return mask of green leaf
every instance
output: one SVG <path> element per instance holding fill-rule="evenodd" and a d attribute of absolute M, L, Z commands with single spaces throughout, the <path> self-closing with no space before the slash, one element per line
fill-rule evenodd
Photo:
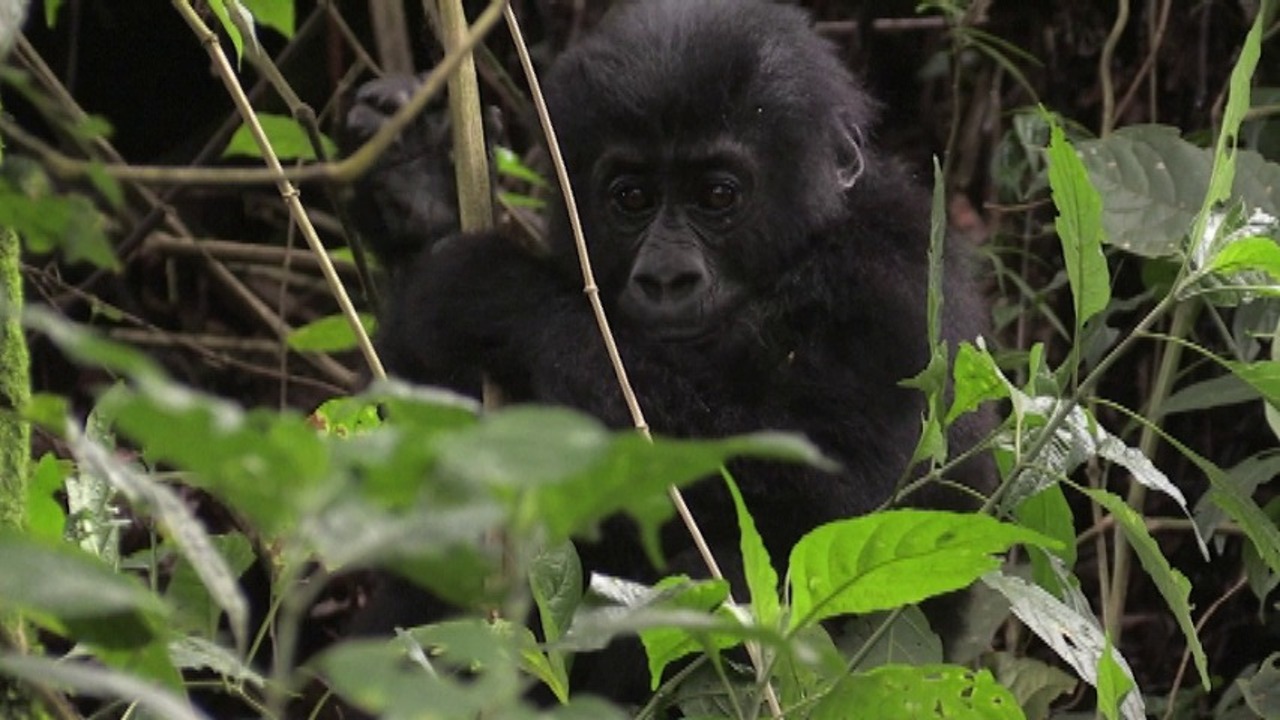
<path fill-rule="evenodd" d="M 65 0 L 44 0 L 45 18 L 46 25 L 50 28 L 55 27 L 58 13 Z"/>
<path fill-rule="evenodd" d="M 583 581 L 584 575 L 580 559 L 572 543 L 565 542 L 553 549 L 541 551 L 534 559 L 529 571 L 531 593 L 539 616 L 544 642 L 552 645 L 561 638 L 570 626 L 574 613 L 581 603 L 584 590 Z M 548 651 L 545 655 L 539 651 L 536 647 L 522 649 L 522 656 L 526 663 L 536 664 L 540 670 L 537 674 L 553 691 L 562 703 L 568 700 L 568 670 L 565 653 L 555 650 Z"/>
<path fill-rule="evenodd" d="M 584 414 L 560 408 L 528 406 L 515 406 L 487 416 L 472 431 L 449 434 L 439 441 L 439 460 L 442 471 L 502 489 L 517 490 L 559 482 L 576 473 L 581 473 L 599 462 L 609 451 L 610 435 L 598 421 Z"/>
<path fill-rule="evenodd" d="M 1052 123 L 1050 144 L 1048 149 L 1049 165 L 1048 172 L 1053 201 L 1058 212 L 1056 228 L 1061 241 L 1069 280 L 1073 295 L 1077 335 L 1088 319 L 1104 309 L 1110 300 L 1110 278 L 1101 246 L 1105 236 L 1102 225 L 1102 201 L 1097 189 L 1093 187 L 1083 163 L 1057 123 Z"/>
<path fill-rule="evenodd" d="M 519 705 L 522 686 L 516 671 L 519 661 L 515 640 L 503 629 L 475 618 L 425 626 L 401 633 L 396 639 L 347 641 L 327 649 L 313 661 L 334 691 L 361 709 L 388 718 L 461 718 L 503 714 L 498 710 Z"/>
<path fill-rule="evenodd" d="M 1113 647 L 1108 635 L 1098 665 L 1098 678 L 1097 687 L 1099 711 L 1109 720 L 1118 720 L 1120 706 L 1128 692 L 1136 687 L 1134 680 L 1114 659 Z"/>
<path fill-rule="evenodd" d="M 67 518 L 62 506 L 54 499 L 54 494 L 62 490 L 64 482 L 72 470 L 71 464 L 65 461 L 61 461 L 51 453 L 45 453 L 36 463 L 32 471 L 31 482 L 27 485 L 26 508 L 27 532 L 32 538 L 52 542 L 60 541 L 64 536 Z"/>
<path fill-rule="evenodd" d="M 227 616 L 232 633 L 241 649 L 248 648 L 248 603 L 236 580 L 240 573 L 229 568 L 195 514 L 173 489 L 154 480 L 120 459 L 113 451 L 73 430 L 67 440 L 83 472 L 91 472 L 102 478 L 129 500 L 132 506 L 149 512 L 195 570 L 213 600 Z"/>
<path fill-rule="evenodd" d="M 951 408 L 947 414 L 945 422 L 949 424 L 955 421 L 959 416 L 976 409 L 985 401 L 1008 398 L 1010 390 L 994 359 L 986 349 L 977 347 L 968 342 L 961 342 L 957 351 L 953 367 L 954 387 L 954 395 Z"/>
<path fill-rule="evenodd" d="M 33 684 L 69 688 L 79 695 L 117 700 L 136 705 L 143 711 L 151 716 L 168 720 L 207 720 L 207 716 L 192 706 L 187 699 L 167 689 L 144 681 L 133 674 L 80 662 L 57 661 L 49 658 L 11 654 L 0 654 L 0 672 L 27 680 Z"/>
<path fill-rule="evenodd" d="M 679 647 L 690 638 L 710 638 L 716 647 L 728 647 L 746 640 L 755 639 L 780 647 L 785 641 L 779 632 L 756 625 L 744 625 L 737 614 L 722 606 L 712 613 L 690 608 L 701 608 L 723 603 L 728 594 L 728 586 L 722 580 L 692 581 L 680 576 L 665 579 L 659 585 L 667 589 L 661 591 L 634 582 L 597 573 L 591 573 L 591 594 L 597 601 L 597 606 L 581 608 L 576 614 L 571 628 L 561 642 L 563 648 L 575 651 L 588 651 L 602 649 L 617 636 L 655 631 L 671 631 L 650 636 L 659 648 Z"/>
<path fill-rule="evenodd" d="M 558 408 L 512 407 L 486 416 L 475 430 L 442 437 L 437 445 L 441 472 L 491 490 L 510 506 L 517 528 L 544 527 L 548 542 L 556 543 L 575 535 L 589 535 L 603 519 L 622 511 L 634 517 L 650 553 L 657 553 L 657 531 L 671 513 L 666 487 L 685 485 L 715 473 L 729 458 L 744 456 L 830 466 L 810 443 L 796 437 L 767 433 L 712 440 L 647 439 L 631 431 L 609 434 L 595 418 Z"/>
<path fill-rule="evenodd" d="M 217 638 L 220 618 L 224 611 L 223 604 L 235 607 L 244 600 L 236 585 L 234 595 L 229 594 L 232 589 L 216 578 L 230 577 L 233 582 L 249 568 L 254 559 L 253 547 L 242 533 L 208 536 L 207 543 L 219 555 L 216 562 L 199 553 L 180 555 L 172 570 L 168 584 L 165 589 L 165 597 L 175 606 L 177 619 L 185 627 L 205 638 Z M 204 575 L 215 578 L 211 583 L 220 589 L 216 598 L 208 585 L 203 579 Z M 247 621 L 247 617 L 230 615 L 232 628 Z M 193 562 L 202 563 L 198 568 Z"/>
<path fill-rule="evenodd" d="M 1094 618 L 1068 606 L 1041 588 L 1015 577 L 995 572 L 983 577 L 984 583 L 1004 595 L 1010 602 L 1013 613 L 1051 649 L 1074 669 L 1078 676 L 1096 687 L 1099 659 L 1109 643 Z M 1144 703 L 1140 692 L 1129 693 L 1120 706 L 1125 720 L 1143 720 L 1146 716 Z M 1112 647 L 1111 652 L 1122 669 L 1132 677 L 1132 671 Z"/>
<path fill-rule="evenodd" d="M 106 223 L 102 215 L 88 198 L 77 193 L 29 195 L 11 185 L 6 178 L 0 177 L 0 226 L 16 230 L 26 246 L 32 253 L 41 254 L 58 251 L 64 254 L 69 263 L 85 262 L 97 267 L 119 272 L 122 267 L 106 235 Z"/>
<path fill-rule="evenodd" d="M 548 187 L 547 181 L 536 171 L 524 164 L 520 157 L 509 148 L 502 146 L 495 146 L 493 151 L 495 168 L 498 173 L 512 178 L 526 182 L 536 187 Z"/>
<path fill-rule="evenodd" d="M 27 306 L 23 313 L 23 322 L 29 328 L 45 335 L 73 360 L 79 363 L 117 372 L 140 382 L 150 381 L 164 375 L 159 365 L 146 354 L 132 347 L 103 338 L 100 334 L 86 326 L 75 324 L 41 306 Z"/>
<path fill-rule="evenodd" d="M 286 38 L 292 38 L 295 30 L 295 4 L 293 0 L 240 0 L 244 7 L 250 12 L 257 23 L 275 29 Z"/>
<path fill-rule="evenodd" d="M 362 397 L 340 396 L 325 401 L 309 416 L 309 420 L 325 433 L 339 437 L 344 437 L 381 427 L 382 421 L 377 404 L 373 403 Z"/>
<path fill-rule="evenodd" d="M 917 720 L 922 717 L 944 720 L 1021 720 L 1025 717 L 1014 697 L 986 670 L 974 670 L 954 665 L 933 664 L 920 666 L 889 665 L 845 677 L 816 705 L 809 716 L 810 720 L 849 720 L 851 708 L 873 708 L 876 720 Z"/>
<path fill-rule="evenodd" d="M 0 532 L 0 606 L 15 607 L 69 632 L 71 637 L 109 648 L 139 649 L 154 641 L 160 618 L 169 612 L 162 600 L 132 578 L 118 574 L 95 557 L 65 545 L 50 545 L 8 532 Z"/>
<path fill-rule="evenodd" d="M 312 161 L 317 159 L 315 149 L 305 128 L 297 121 L 290 117 L 266 113 L 256 113 L 257 118 L 274 153 L 280 160 L 301 160 Z M 223 157 L 242 157 L 263 158 L 262 150 L 249 127 L 242 124 L 235 132 L 223 153 Z M 322 134 L 321 139 L 322 150 L 326 157 L 334 157 L 338 155 L 336 144 Z"/>
<path fill-rule="evenodd" d="M 1280 586 L 1280 574 L 1267 567 L 1256 547 L 1253 543 L 1245 543 L 1242 554 L 1242 560 L 1247 580 L 1251 589 L 1259 601 L 1265 601 L 1272 591 Z M 1272 518 L 1276 525 L 1280 528 L 1280 497 L 1275 497 L 1262 509 L 1268 517 Z"/>
<path fill-rule="evenodd" d="M 284 339 L 290 349 L 301 352 L 338 352 L 352 349 L 358 346 L 356 335 L 345 315 L 337 314 L 320 318 L 295 329 Z M 367 335 L 373 335 L 376 325 L 376 321 L 373 315 L 368 313 L 358 313 L 360 321 Z"/>
<path fill-rule="evenodd" d="M 247 412 L 230 402 L 200 394 L 164 380 L 142 385 L 142 392 L 126 391 L 111 403 L 118 428 L 145 448 L 150 459 L 166 461 L 194 473 L 187 481 L 212 491 L 235 509 L 252 519 L 259 530 L 271 535 L 296 522 L 297 518 L 313 511 L 326 495 L 323 488 L 330 465 L 330 453 L 313 427 L 296 414 L 256 410 Z"/>
<path fill-rule="evenodd" d="M 1280 361 L 1258 361 L 1250 363 L 1218 359 L 1221 364 L 1231 371 L 1234 375 L 1247 383 L 1262 396 L 1264 400 L 1273 406 L 1280 407 Z"/>
<path fill-rule="evenodd" d="M 1273 238 L 1256 236 L 1243 238 L 1228 245 L 1212 257 L 1208 270 L 1222 274 L 1232 274 L 1252 270 L 1261 270 L 1275 279 L 1280 279 L 1280 246 Z"/>
<path fill-rule="evenodd" d="M 1073 514 L 1060 484 L 1055 483 L 1048 486 L 1019 503 L 1014 510 L 1014 515 L 1020 525 L 1036 531 L 1056 540 L 1060 543 L 1058 551 L 1054 553 L 1062 562 L 1065 569 L 1069 571 L 1074 567 L 1077 559 L 1076 538 Z M 1032 547 L 1029 551 L 1033 573 L 1033 578 L 1040 587 L 1055 589 L 1055 594 L 1062 595 L 1056 590 L 1058 583 L 1058 575 L 1050 566 L 1044 550 Z"/>
<path fill-rule="evenodd" d="M 1045 720 L 1050 717 L 1050 706 L 1057 698 L 1074 693 L 1079 683 L 1075 678 L 1057 667 L 1031 657 L 1019 657 L 1010 652 L 1001 651 L 988 654 L 983 659 L 982 664 L 993 672 L 997 680 L 1014 695 L 1029 720 Z"/>
<path fill-rule="evenodd" d="M 1269 1 L 1263 0 L 1264 7 L 1256 15 L 1233 67 L 1228 85 L 1229 90 L 1213 156 L 1213 163 L 1206 192 L 1190 233 L 1191 256 L 1196 257 L 1198 248 L 1207 241 L 1206 231 L 1213 209 L 1230 198 L 1236 174 L 1237 146 L 1241 123 L 1249 108 L 1252 79 L 1261 54 L 1262 35 L 1266 28 Z"/>
<path fill-rule="evenodd" d="M 1260 718 L 1271 718 L 1280 717 L 1280 652 L 1270 655 L 1263 661 L 1255 674 L 1247 680 L 1236 680 L 1246 703 Z"/>
<path fill-rule="evenodd" d="M 1154 582 L 1183 632 L 1205 689 L 1211 688 L 1206 656 L 1197 635 L 1190 611 L 1189 599 L 1191 584 L 1183 574 L 1171 567 L 1147 529 L 1143 518 L 1120 498 L 1104 490 L 1081 488 L 1082 492 L 1111 513 L 1137 555 L 1144 569 Z"/>
<path fill-rule="evenodd" d="M 837 615 L 863 613 L 894 608 L 965 587 L 1000 565 L 995 555 L 1019 542 L 1056 549 L 1059 543 L 1038 533 L 998 521 L 986 515 L 922 510 L 893 510 L 826 524 L 805 535 L 794 547 L 789 562 L 792 604 L 791 629 Z"/>
<path fill-rule="evenodd" d="M 655 625 L 638 631 L 647 656 L 652 690 L 656 690 L 661 683 L 663 674 L 667 666 L 683 657 L 706 650 L 732 647 L 740 642 L 741 638 L 735 635 L 717 636 L 709 633 L 691 632 L 689 627 Z M 722 580 L 695 582 L 683 577 L 668 577 L 654 586 L 660 600 L 649 606 L 709 616 L 726 600 L 729 594 L 728 583 Z"/>
<path fill-rule="evenodd" d="M 422 503 L 407 512 L 391 512 L 370 504 L 362 498 L 348 496 L 310 517 L 300 526 L 300 536 L 326 566 L 338 570 L 375 567 L 387 568 L 460 607 L 469 608 L 499 602 L 509 589 L 498 582 L 500 544 L 489 541 L 506 530 L 507 516 L 489 502 L 477 501 L 464 504 Z"/>
<path fill-rule="evenodd" d="M 740 532 L 740 547 L 744 572 L 754 616 L 760 624 L 771 627 L 776 626 L 781 616 L 781 608 L 778 596 L 779 584 L 776 570 L 737 485 L 728 471 L 724 469 L 723 476 L 733 500 Z"/>
<path fill-rule="evenodd" d="M 1123 127 L 1102 140 L 1077 143 L 1094 184 L 1104 200 L 1103 223 L 1111 243 L 1125 250 L 1147 257 L 1165 257 L 1182 255 L 1184 240 L 1206 197 L 1213 153 L 1181 139 L 1177 128 L 1151 125 Z M 1246 207 L 1260 209 L 1274 216 L 1280 215 L 1280 167 L 1254 152 L 1241 150 L 1236 153 L 1237 170 L 1232 194 L 1242 199 Z"/>
<path fill-rule="evenodd" d="M 214 672 L 220 677 L 233 682 L 246 684 L 260 690 L 266 686 L 267 680 L 257 671 L 229 650 L 208 640 L 192 636 L 184 636 L 170 643 L 168 649 L 174 666 L 186 670 L 205 670 Z"/>
<path fill-rule="evenodd" d="M 944 657 L 941 639 L 932 629 L 923 611 L 914 605 L 904 607 L 896 615 L 891 611 L 879 612 L 852 618 L 841 627 L 837 644 L 846 657 L 861 657 L 862 659 L 854 669 L 862 671 L 890 664 L 921 665 L 941 663 Z M 892 615 L 893 619 L 887 629 L 880 628 Z"/>
<path fill-rule="evenodd" d="M 1212 463 L 1169 435 L 1162 434 L 1163 438 L 1197 466 L 1210 482 L 1211 487 L 1207 495 L 1208 499 L 1235 521 L 1255 548 L 1263 562 L 1274 572 L 1280 573 L 1280 526 L 1273 522 L 1251 497 L 1249 493 L 1256 485 L 1246 480 L 1250 470 L 1265 468 L 1270 472 L 1271 463 L 1264 462 L 1260 465 L 1242 463 L 1229 475 Z M 1269 474 L 1262 480 L 1268 480 L 1273 476 Z"/>
<path fill-rule="evenodd" d="M 933 159 L 933 187 L 930 218 L 930 243 L 928 253 L 928 278 L 926 300 L 927 336 L 930 348 L 937 348 L 942 341 L 942 312 L 943 302 L 945 245 L 948 225 L 947 219 L 945 179 L 938 159 L 935 155 Z"/>
<path fill-rule="evenodd" d="M 243 56 L 243 37 L 238 27 L 232 22 L 229 12 L 240 12 L 239 0 L 208 0 L 209 6 L 233 44 L 238 65 Z M 230 3 L 231 7 L 229 9 L 226 3 Z"/>

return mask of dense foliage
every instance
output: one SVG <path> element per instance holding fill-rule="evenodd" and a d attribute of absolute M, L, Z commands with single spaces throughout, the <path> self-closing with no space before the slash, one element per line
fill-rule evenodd
<path fill-rule="evenodd" d="M 447 393 L 379 379 L 362 390 L 365 356 L 353 350 L 377 303 L 362 255 L 334 249 L 336 268 L 316 258 L 344 235 L 336 194 L 371 161 L 374 146 L 341 162 L 291 83 L 317 82 L 315 68 L 278 70 L 261 43 L 293 38 L 280 55 L 323 56 L 314 34 L 327 23 L 330 43 L 359 43 L 341 10 L 323 4 L 299 25 L 290 0 L 209 0 L 206 15 L 177 0 L 163 42 L 185 45 L 188 77 L 212 72 L 237 101 L 233 120 L 200 134 L 208 153 L 167 148 L 163 162 L 116 151 L 103 118 L 85 113 L 31 43 L 20 42 L 0 76 L 23 121 L 1 117 L 0 229 L 16 230 L 25 251 L 29 306 L 20 316 L 34 349 L 33 398 L 0 411 L 37 427 L 37 449 L 22 496 L 5 499 L 25 518 L 0 529 L 0 714 L 168 718 L 325 716 L 334 697 L 383 717 L 656 717 L 677 706 L 686 716 L 823 718 L 1280 717 L 1280 645 L 1275 602 L 1280 579 L 1280 461 L 1274 449 L 1280 430 L 1280 207 L 1270 89 L 1257 85 L 1274 3 L 1259 2 L 1222 60 L 1221 114 L 1193 128 L 1118 123 L 1112 64 L 1098 72 L 1103 118 L 1093 134 L 1064 107 L 1035 105 L 1036 71 L 989 3 L 924 2 L 920 18 L 936 20 L 941 85 L 951 91 L 946 165 L 934 171 L 935 248 L 980 234 L 996 278 L 996 335 L 949 347 L 938 341 L 938 274 L 930 285 L 933 361 L 910 381 L 928 398 L 912 483 L 943 483 L 960 458 L 946 448 L 946 427 L 985 403 L 999 406 L 1003 422 L 977 450 L 996 457 L 1002 483 L 977 514 L 891 508 L 818 527 L 793 548 L 781 579 L 739 497 L 742 569 L 750 597 L 732 597 L 725 581 L 672 577 L 652 588 L 598 576 L 585 587 L 570 538 L 589 537 L 609 515 L 628 513 L 650 540 L 672 513 L 668 491 L 707 477 L 737 492 L 725 461 L 748 456 L 827 463 L 804 439 L 766 434 L 687 442 L 603 429 L 595 420 L 556 408 L 486 409 Z M 466 610 L 454 619 L 379 639 L 331 639 L 362 595 L 364 572 L 390 568 Z M 644 708 L 619 708 L 575 694 L 567 671 L 577 655 L 621 635 L 638 635 L 648 657 L 654 697 Z M 503 216 L 537 234 L 535 210 L 548 188 L 539 159 L 498 151 Z M 998 128 L 982 183 L 976 183 L 968 113 L 1002 81 L 1021 109 L 985 120 Z M 1157 69 L 1176 62 L 1159 54 L 1170 2 L 1148 2 L 1145 28 L 1118 15 L 1101 57 L 1144 36 Z M 968 588 L 965 641 L 946 653 L 917 604 Z M 504 62 L 511 43 L 495 39 L 480 74 L 509 111 L 528 106 Z M 34 24 L 62 25 L 69 9 L 47 0 Z M 562 39 L 554 12 L 541 7 L 547 53 Z M 363 69 L 364 51 L 328 70 L 348 81 Z M 1144 119 L 1154 121 L 1162 86 L 1153 79 Z M 256 76 L 276 91 L 243 93 L 240 78 Z M 525 146 L 532 122 L 499 140 Z M 1123 74 L 1137 89 L 1147 71 L 1129 68 Z M 365 288 L 351 303 L 338 285 Z M 990 203 L 977 222 L 971 197 Z M 948 214 L 961 231 L 944 239 Z"/>

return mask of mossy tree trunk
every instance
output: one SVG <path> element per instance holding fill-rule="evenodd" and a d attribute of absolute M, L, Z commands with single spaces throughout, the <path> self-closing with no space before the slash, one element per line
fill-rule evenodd
<path fill-rule="evenodd" d="M 30 425 L 19 418 L 18 409 L 26 406 L 30 396 L 29 355 L 19 318 L 23 297 L 19 263 L 20 251 L 18 236 L 12 228 L 0 227 L 0 532 L 24 529 L 25 523 L 26 494 L 30 453 Z M 45 717 L 26 690 L 8 678 L 0 677 L 0 716 L 17 719 Z M 20 617 L 0 611 L 0 635 L 6 640 L 0 646 L 24 646 L 26 642 Z M 0 164 L 3 164 L 3 144 L 0 142 Z"/>

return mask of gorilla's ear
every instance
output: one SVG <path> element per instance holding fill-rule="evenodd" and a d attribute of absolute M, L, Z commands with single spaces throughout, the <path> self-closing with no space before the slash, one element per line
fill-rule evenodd
<path fill-rule="evenodd" d="M 857 122 L 856 113 L 847 110 L 836 113 L 832 129 L 837 181 L 842 190 L 847 190 L 853 187 L 861 177 L 865 169 L 865 161 L 863 150 L 865 139 L 861 125 Z"/>

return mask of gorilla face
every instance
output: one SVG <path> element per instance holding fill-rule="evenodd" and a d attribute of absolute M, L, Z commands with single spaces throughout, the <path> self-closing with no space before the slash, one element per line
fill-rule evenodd
<path fill-rule="evenodd" d="M 560 57 L 546 83 L 548 103 L 562 146 L 603 297 L 619 318 L 658 342 L 734 348 L 758 324 L 747 308 L 767 305 L 777 283 L 849 212 L 846 194 L 863 167 L 859 128 L 870 120 L 869 104 L 848 72 L 809 28 L 807 16 L 795 8 L 724 0 L 651 0 L 621 5 L 596 33 Z M 574 258 L 564 208 L 552 214 L 553 255 Z"/>
<path fill-rule="evenodd" d="M 619 275 L 614 298 L 623 318 L 656 339 L 668 342 L 698 341 L 715 332 L 739 307 L 749 291 L 727 254 L 751 217 L 756 183 L 751 162 L 738 147 L 714 146 L 696 154 L 682 148 L 665 154 L 669 161 L 651 153 L 611 152 L 601 159 L 593 173 L 593 202 L 601 211 L 603 239 L 631 260 L 626 272 Z"/>

